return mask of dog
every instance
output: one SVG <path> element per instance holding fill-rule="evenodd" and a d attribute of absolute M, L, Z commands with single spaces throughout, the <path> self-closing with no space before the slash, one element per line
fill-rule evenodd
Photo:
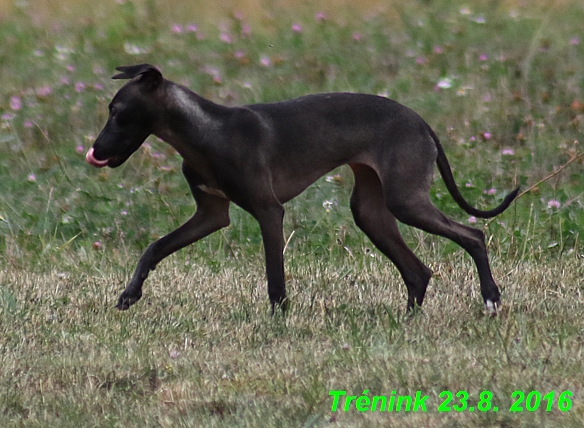
<path fill-rule="evenodd" d="M 451 221 L 433 205 L 429 197 L 435 162 L 452 198 L 468 214 L 482 218 L 492 218 L 507 209 L 517 195 L 519 188 L 509 193 L 497 208 L 485 211 L 472 207 L 459 192 L 443 148 L 433 130 L 418 114 L 397 102 L 380 96 L 352 93 L 329 93 L 310 95 L 287 101 L 234 107 L 218 105 L 163 77 L 158 68 L 148 64 L 118 67 L 113 79 L 130 79 L 111 100 L 107 122 L 85 157 L 91 166 L 116 168 L 124 163 L 152 133 L 170 145 L 183 157 L 182 170 L 197 205 L 194 215 L 180 227 L 150 245 L 141 257 L 131 280 L 119 298 L 116 308 L 124 311 L 141 298 L 143 282 L 161 260 L 180 249 L 230 224 L 229 207 L 232 202 L 247 211 L 258 221 L 264 245 L 268 291 L 272 312 L 279 306 L 284 312 L 288 306 L 284 270 L 283 204 L 297 196 L 320 177 L 337 167 L 348 163 L 355 177 L 350 206 L 355 222 L 379 250 L 395 264 L 407 288 L 407 310 L 422 305 L 432 272 L 408 247 L 399 232 L 397 221 L 452 240 L 468 252 L 476 264 L 480 281 L 480 289 L 487 313 L 497 313 L 500 306 L 500 292 L 492 276 L 483 231 Z"/>

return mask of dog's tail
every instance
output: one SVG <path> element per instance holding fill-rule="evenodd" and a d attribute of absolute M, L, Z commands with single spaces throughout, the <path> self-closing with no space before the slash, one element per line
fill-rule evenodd
<path fill-rule="evenodd" d="M 490 210 L 480 210 L 473 207 L 463 198 L 454 179 L 450 166 L 445 153 L 438 138 L 431 128 L 428 125 L 428 130 L 435 143 L 438 152 L 437 159 L 437 166 L 449 192 L 457 204 L 470 215 L 481 218 L 491 218 L 501 213 L 506 210 L 516 197 L 519 191 L 519 187 L 514 190 L 507 195 L 499 206 Z"/>

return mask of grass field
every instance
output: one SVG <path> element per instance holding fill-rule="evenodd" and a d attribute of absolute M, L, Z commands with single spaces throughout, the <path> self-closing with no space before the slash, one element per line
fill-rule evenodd
<path fill-rule="evenodd" d="M 142 1 L 0 2 L 0 262 L 0 426 L 77 427 L 205 426 L 576 427 L 584 426 L 584 247 L 584 193 L 582 132 L 584 128 L 584 6 L 579 2 L 449 1 L 283 2 L 232 1 L 208 7 L 204 2 L 146 0 Z M 110 79 L 116 66 L 145 62 L 159 65 L 165 76 L 216 102 L 231 105 L 280 100 L 314 92 L 351 91 L 386 95 L 418 111 L 440 136 L 464 196 L 479 208 L 493 207 L 516 185 L 527 191 L 504 214 L 489 222 L 467 217 L 452 200 L 437 173 L 432 201 L 453 219 L 485 230 L 494 274 L 502 289 L 503 311 L 497 318 L 484 314 L 475 268 L 467 254 L 451 242 L 403 226 L 406 241 L 434 272 L 422 311 L 414 316 L 405 314 L 406 290 L 396 269 L 379 253 L 353 223 L 348 204 L 353 179 L 348 168 L 331 172 L 286 207 L 286 272 L 292 305 L 289 317 L 269 316 L 260 228 L 244 210 L 231 208 L 232 226 L 166 259 L 148 278 L 143 299 L 125 313 L 112 309 L 147 244 L 183 223 L 196 209 L 180 171 L 180 156 L 153 137 L 121 168 L 97 170 L 86 164 L 83 157 L 106 120 L 107 104 L 121 83 Z M 373 396 L 416 396 L 428 397 L 416 411 L 370 411 Z M 332 391 L 347 391 L 335 412 Z"/>

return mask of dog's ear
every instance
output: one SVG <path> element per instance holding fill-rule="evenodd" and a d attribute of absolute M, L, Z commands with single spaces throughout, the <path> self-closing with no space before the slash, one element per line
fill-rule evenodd
<path fill-rule="evenodd" d="M 115 69 L 122 72 L 113 76 L 112 79 L 131 79 L 138 76 L 141 76 L 140 81 L 141 82 L 148 84 L 151 89 L 157 88 L 162 81 L 162 75 L 160 71 L 155 67 L 149 64 L 138 64 L 140 65 L 126 66 L 121 66 Z"/>

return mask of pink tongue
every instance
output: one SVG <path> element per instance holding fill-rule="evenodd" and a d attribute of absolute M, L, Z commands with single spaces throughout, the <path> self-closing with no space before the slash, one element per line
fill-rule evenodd
<path fill-rule="evenodd" d="M 86 161 L 91 165 L 95 167 L 99 167 L 99 168 L 107 166 L 108 162 L 108 160 L 103 160 L 101 161 L 96 159 L 93 154 L 94 152 L 93 146 L 92 148 L 90 148 L 86 155 Z"/>

